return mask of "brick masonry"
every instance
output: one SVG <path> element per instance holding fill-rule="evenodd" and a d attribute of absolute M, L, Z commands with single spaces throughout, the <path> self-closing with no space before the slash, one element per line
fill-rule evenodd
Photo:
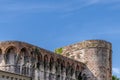
<path fill-rule="evenodd" d="M 111 56 L 112 51 L 111 44 L 108 42 L 101 40 L 90 40 L 86 41 L 63 47 L 62 50 L 62 54 L 60 55 L 42 48 L 29 44 L 24 42 L 18 41 L 10 41 L 0 42 L 0 70 L 13 73 L 27 76 L 32 78 L 32 80 L 111 80 L 111 76 L 112 72 L 111 73 L 112 63 L 112 54 Z"/>
<path fill-rule="evenodd" d="M 75 60 L 76 60 L 85 64 L 86 64 L 86 65 L 93 74 L 95 78 L 96 76 L 97 80 L 112 80 L 112 71 L 111 73 L 112 69 L 112 48 L 111 43 L 101 40 L 88 40 L 86 41 L 85 41 L 71 45 L 63 47 L 63 50 L 62 55 L 72 59 Z M 87 75 L 90 77 L 93 77 L 91 76 Z"/>

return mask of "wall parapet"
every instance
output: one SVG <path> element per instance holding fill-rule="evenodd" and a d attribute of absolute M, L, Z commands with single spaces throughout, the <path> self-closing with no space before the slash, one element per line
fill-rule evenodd
<path fill-rule="evenodd" d="M 64 47 L 64 49 L 67 49 L 67 47 L 78 50 L 78 49 L 91 48 L 103 48 L 110 49 L 111 51 L 112 47 L 111 43 L 104 40 L 88 40 L 74 44 L 70 45 Z"/>

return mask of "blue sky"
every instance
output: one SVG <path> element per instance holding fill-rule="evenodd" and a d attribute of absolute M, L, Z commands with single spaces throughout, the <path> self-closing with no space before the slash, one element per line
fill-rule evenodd
<path fill-rule="evenodd" d="M 9 40 L 17 40 L 27 42 L 53 51 L 56 48 L 63 46 L 90 39 L 101 39 L 106 40 L 112 43 L 113 45 L 113 74 L 119 76 L 120 78 L 120 61 L 119 63 L 120 51 L 120 36 L 120 0 L 58 0 L 9 0 L 0 0 L 0 41 Z"/>

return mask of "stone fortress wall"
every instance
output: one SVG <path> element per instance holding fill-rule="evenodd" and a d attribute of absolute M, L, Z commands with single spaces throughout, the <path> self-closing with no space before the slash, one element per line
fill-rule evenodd
<path fill-rule="evenodd" d="M 70 58 L 74 60 L 76 60 L 85 64 L 92 73 L 93 73 L 94 77 L 96 77 L 96 80 L 112 80 L 112 71 L 111 73 L 112 69 L 112 48 L 111 43 L 107 42 L 103 40 L 89 40 L 85 41 L 71 45 L 63 47 L 62 48 L 62 55 L 66 57 Z M 90 78 L 92 77 L 89 73 L 88 75 L 88 71 L 85 72 L 88 77 Z"/>
<path fill-rule="evenodd" d="M 78 61 L 76 61 L 72 59 L 67 58 L 57 54 L 54 54 L 53 52 L 46 50 L 42 48 L 37 47 L 27 43 L 18 41 L 7 41 L 3 42 L 0 42 L 0 70 L 7 72 L 9 72 L 26 76 L 32 78 L 32 80 L 76 80 L 85 79 L 86 77 L 84 73 L 83 75 L 83 71 L 87 68 L 85 64 Z M 90 72 L 89 69 L 88 71 Z"/>

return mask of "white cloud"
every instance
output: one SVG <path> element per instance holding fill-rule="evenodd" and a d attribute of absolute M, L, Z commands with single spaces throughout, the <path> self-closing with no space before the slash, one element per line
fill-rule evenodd
<path fill-rule="evenodd" d="M 120 68 L 112 68 L 113 73 L 118 74 L 120 74 Z"/>
<path fill-rule="evenodd" d="M 120 2 L 120 0 L 73 0 L 57 2 L 57 1 L 53 3 L 45 3 L 47 2 L 42 3 L 44 2 L 40 3 L 42 2 L 37 3 L 33 2 L 35 3 L 21 2 L 17 2 L 11 1 L 13 2 L 9 2 L 6 0 L 7 1 L 0 0 L 0 11 L 35 11 L 33 10 L 42 11 L 52 11 L 50 10 L 55 11 L 62 11 L 66 12 L 78 10 L 82 8 L 87 7 L 91 5 L 102 3 L 102 4 L 106 3 L 105 4 L 113 3 L 117 3 Z"/>
<path fill-rule="evenodd" d="M 87 7 L 95 4 L 99 4 L 99 3 L 103 4 L 106 3 L 104 4 L 115 3 L 113 2 L 117 3 L 120 2 L 120 0 L 71 0 L 67 1 L 69 0 L 65 1 L 57 1 L 53 3 L 41 2 L 43 3 L 39 2 L 37 3 L 33 2 L 35 3 L 29 2 L 30 3 L 26 2 L 15 2 L 13 1 L 11 2 L 0 0 L 0 11 L 13 11 L 11 12 L 15 11 L 18 12 L 19 10 L 19 12 L 23 11 L 27 12 L 28 11 L 39 11 L 37 12 L 42 11 L 50 11 L 65 12 L 69 12 L 79 10 L 79 9 Z"/>
<path fill-rule="evenodd" d="M 116 2 L 120 2 L 120 0 L 101 0 L 101 2 L 105 2 L 109 3 Z"/>
<path fill-rule="evenodd" d="M 4 22 L 4 21 L 8 20 L 9 17 L 5 17 L 9 15 L 14 17 L 15 14 L 15 17 L 18 15 L 31 12 L 33 13 L 36 12 L 34 13 L 39 12 L 54 12 L 63 13 L 63 15 L 62 13 L 63 17 L 71 15 L 76 11 L 78 11 L 82 8 L 85 8 L 95 4 L 103 3 L 107 3 L 108 5 L 108 3 L 117 2 L 115 3 L 120 2 L 120 0 L 69 0 L 55 1 L 54 3 L 50 2 L 51 3 L 45 2 L 33 2 L 35 3 L 29 2 L 30 3 L 23 1 L 24 2 L 20 1 L 16 1 L 16 2 L 12 0 L 13 1 L 5 0 L 0 0 L 0 17 L 2 17 L 3 17 L 3 19 L 1 18 L 0 21 L 0 22 Z M 2 13 L 2 16 L 1 15 Z M 11 20 L 11 17 L 10 18 Z"/>
<path fill-rule="evenodd" d="M 78 9 L 86 7 L 94 4 L 98 2 L 100 0 L 72 0 L 63 2 L 61 1 L 62 2 L 47 3 L 43 2 L 45 3 L 39 3 L 41 2 L 37 3 L 31 3 L 17 2 L 9 3 L 3 2 L 5 3 L 0 3 L 0 11 L 32 11 L 30 10 L 34 11 L 32 10 L 45 11 L 51 11 L 49 10 L 58 11 L 66 11 L 64 12 L 71 11 L 78 10 Z"/>
<path fill-rule="evenodd" d="M 120 35 L 120 30 L 119 29 L 117 30 L 110 30 L 110 29 L 106 31 L 93 33 L 93 34 L 102 35 Z"/>

